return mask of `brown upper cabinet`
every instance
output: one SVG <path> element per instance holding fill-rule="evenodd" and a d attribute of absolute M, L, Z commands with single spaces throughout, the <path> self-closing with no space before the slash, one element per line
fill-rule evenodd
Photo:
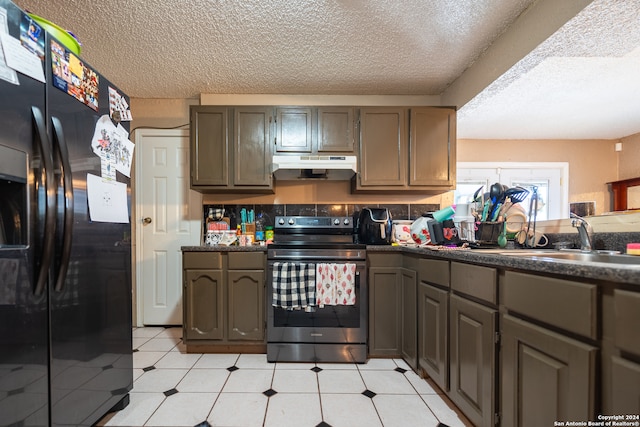
<path fill-rule="evenodd" d="M 430 107 L 409 108 L 399 107 L 369 107 L 360 109 L 359 120 L 359 173 L 353 178 L 352 187 L 354 192 L 371 191 L 422 191 L 443 192 L 455 188 L 456 142 L 456 113 L 454 108 Z"/>
<path fill-rule="evenodd" d="M 287 152 L 310 153 L 312 149 L 312 108 L 308 107 L 284 107 L 276 109 L 276 130 L 275 147 L 277 152 Z"/>
<path fill-rule="evenodd" d="M 270 138 L 272 133 L 273 107 L 239 107 L 191 106 L 190 113 L 191 189 L 203 192 L 266 193 L 273 193 L 273 183 L 271 171 L 271 149 Z"/>
<path fill-rule="evenodd" d="M 274 144 L 277 153 L 353 153 L 355 145 L 354 138 L 354 108 L 350 107 L 277 107 L 276 112 L 276 133 Z"/>
<path fill-rule="evenodd" d="M 320 153 L 330 152 L 351 153 L 355 153 L 355 131 L 354 108 L 350 107 L 319 107 L 317 110 L 317 117 L 318 121 L 317 128 L 317 151 Z"/>
<path fill-rule="evenodd" d="M 230 184 L 228 167 L 230 158 L 229 145 L 229 128 L 228 111 L 227 107 L 192 106 L 190 110 L 190 151 L 191 187 L 195 189 L 207 187 L 218 187 L 225 188 Z"/>

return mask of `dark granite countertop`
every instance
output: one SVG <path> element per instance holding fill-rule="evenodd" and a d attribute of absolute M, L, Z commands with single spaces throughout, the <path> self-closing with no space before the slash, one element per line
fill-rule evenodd
<path fill-rule="evenodd" d="M 267 252 L 267 246 L 254 245 L 250 246 L 224 246 L 221 245 L 217 246 L 182 246 L 181 249 L 184 252 Z"/>
<path fill-rule="evenodd" d="M 418 254 L 453 261 L 467 262 L 491 267 L 529 271 L 541 274 L 549 274 L 567 276 L 568 279 L 583 279 L 636 285 L 640 290 L 640 265 L 628 265 L 582 262 L 554 259 L 532 259 L 509 255 L 501 255 L 495 250 L 472 249 L 458 250 L 438 250 L 426 248 L 384 245 L 367 245 L 367 252 L 374 253 L 403 253 Z M 180 250 L 201 252 L 205 251 L 220 252 L 266 252 L 267 246 L 257 246 L 183 246 Z M 504 252 L 507 250 L 498 250 Z"/>
<path fill-rule="evenodd" d="M 376 245 L 367 245 L 367 252 L 371 253 L 396 252 L 420 254 L 452 261 L 459 261 L 499 268 L 509 269 L 526 270 L 541 274 L 550 274 L 566 276 L 570 279 L 589 279 L 593 280 L 637 285 L 640 290 L 640 265 L 627 265 L 571 261 L 556 259 L 533 259 L 520 257 L 512 255 L 501 255 L 495 250 L 472 249 L 458 250 L 438 250 L 426 248 Z M 508 251 L 501 249 L 502 253 Z"/>

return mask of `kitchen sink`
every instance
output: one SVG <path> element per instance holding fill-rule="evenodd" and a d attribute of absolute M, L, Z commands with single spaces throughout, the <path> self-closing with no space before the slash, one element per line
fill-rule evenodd
<path fill-rule="evenodd" d="M 640 266 L 640 256 L 628 255 L 603 251 L 596 251 L 562 250 L 513 250 L 500 252 L 500 255 L 504 255 L 530 259 L 561 260 L 590 263 L 622 264 L 623 265 L 636 265 Z"/>

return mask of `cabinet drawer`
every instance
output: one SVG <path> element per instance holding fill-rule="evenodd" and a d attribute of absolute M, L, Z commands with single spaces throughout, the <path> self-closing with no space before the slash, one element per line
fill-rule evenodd
<path fill-rule="evenodd" d="M 449 267 L 449 262 L 447 261 L 431 259 L 420 259 L 418 265 L 418 269 L 417 269 L 419 281 L 449 287 L 450 282 Z"/>
<path fill-rule="evenodd" d="M 622 350 L 640 355 L 640 341 L 639 337 L 640 325 L 640 293 L 615 289 L 614 292 L 615 332 L 615 336 L 614 341 L 616 346 Z"/>
<path fill-rule="evenodd" d="M 183 252 L 183 269 L 222 269 L 221 252 Z"/>
<path fill-rule="evenodd" d="M 368 253 L 367 257 L 370 267 L 392 267 L 397 268 L 402 267 L 403 263 L 403 254 L 382 254 L 380 253 L 376 254 Z"/>
<path fill-rule="evenodd" d="M 462 293 L 478 298 L 497 305 L 497 271 L 491 268 L 468 264 L 453 262 L 451 264 L 451 288 Z"/>
<path fill-rule="evenodd" d="M 566 280 L 508 271 L 505 274 L 505 284 L 503 294 L 504 304 L 508 309 L 539 320 L 558 327 L 593 339 L 597 338 L 598 311 L 597 306 L 597 288 L 596 284 L 580 283 Z"/>
<path fill-rule="evenodd" d="M 265 267 L 265 254 L 262 252 L 228 252 L 228 269 L 233 270 L 245 270 L 249 269 L 254 270 L 263 270 Z"/>

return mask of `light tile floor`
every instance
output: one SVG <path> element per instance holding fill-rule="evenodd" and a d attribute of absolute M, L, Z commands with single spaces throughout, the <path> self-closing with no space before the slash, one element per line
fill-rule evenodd
<path fill-rule="evenodd" d="M 394 426 L 403 427 L 472 426 L 438 389 L 419 377 L 402 359 L 371 359 L 365 364 L 267 363 L 265 354 L 187 354 L 181 339 L 182 328 L 149 327 L 133 329 L 134 388 L 130 394 L 130 404 L 122 411 L 106 415 L 97 425 L 102 426 L 154 426 L 287 427 L 355 427 Z"/>

